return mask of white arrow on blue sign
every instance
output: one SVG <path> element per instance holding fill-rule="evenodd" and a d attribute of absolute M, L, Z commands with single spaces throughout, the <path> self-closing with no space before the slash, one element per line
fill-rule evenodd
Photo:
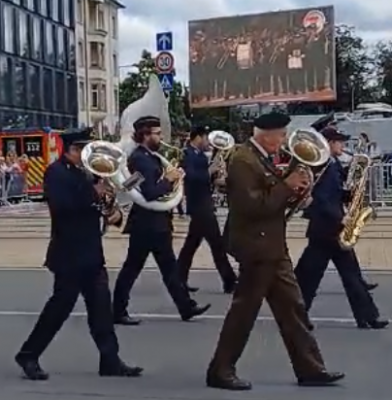
<path fill-rule="evenodd" d="M 162 32 L 156 34 L 156 45 L 157 51 L 172 51 L 173 49 L 173 33 L 171 32 Z"/>
<path fill-rule="evenodd" d="M 158 76 L 163 90 L 166 91 L 171 91 L 173 90 L 174 82 L 174 78 L 173 74 L 169 73 L 167 74 L 159 74 Z"/>

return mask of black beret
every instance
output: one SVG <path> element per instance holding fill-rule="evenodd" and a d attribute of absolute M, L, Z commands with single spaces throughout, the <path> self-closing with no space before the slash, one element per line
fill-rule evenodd
<path fill-rule="evenodd" d="M 139 130 L 142 128 L 151 128 L 160 127 L 161 123 L 159 118 L 154 116 L 145 116 L 136 120 L 133 125 L 135 131 Z"/>
<path fill-rule="evenodd" d="M 279 112 L 270 112 L 262 115 L 255 119 L 254 124 L 255 127 L 262 130 L 272 130 L 284 128 L 291 122 L 291 118 L 286 114 Z"/>
<path fill-rule="evenodd" d="M 73 145 L 83 146 L 92 141 L 96 139 L 93 132 L 93 128 L 85 128 L 81 129 L 70 129 L 63 132 L 61 136 L 62 140 L 63 140 L 64 146 L 68 146 Z"/>
<path fill-rule="evenodd" d="M 345 142 L 349 140 L 350 138 L 351 137 L 340 132 L 333 126 L 327 126 L 327 127 L 322 130 L 321 129 L 321 134 L 329 141 L 341 141 Z"/>

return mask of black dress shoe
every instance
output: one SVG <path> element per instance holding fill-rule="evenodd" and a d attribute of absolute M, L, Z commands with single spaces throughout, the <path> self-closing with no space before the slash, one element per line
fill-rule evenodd
<path fill-rule="evenodd" d="M 114 324 L 118 325 L 131 326 L 135 326 L 140 325 L 141 321 L 140 319 L 130 317 L 129 315 L 122 315 L 124 316 L 115 317 L 114 320 Z"/>
<path fill-rule="evenodd" d="M 198 287 L 194 287 L 187 285 L 186 286 L 187 291 L 191 293 L 195 293 L 199 291 L 199 288 Z"/>
<path fill-rule="evenodd" d="M 239 379 L 234 373 L 226 376 L 221 376 L 209 373 L 207 375 L 206 383 L 208 387 L 213 388 L 229 390 L 234 391 L 247 391 L 252 389 L 252 384 L 245 380 Z"/>
<path fill-rule="evenodd" d="M 127 365 L 121 360 L 117 360 L 115 363 L 103 361 L 100 362 L 99 373 L 100 376 L 115 377 L 137 377 L 142 376 L 143 368 L 136 366 L 131 367 Z"/>
<path fill-rule="evenodd" d="M 345 374 L 337 372 L 330 372 L 324 371 L 317 374 L 311 376 L 298 378 L 298 385 L 301 386 L 313 387 L 320 386 L 330 386 L 335 384 L 344 378 Z"/>
<path fill-rule="evenodd" d="M 197 316 L 199 316 L 203 314 L 210 309 L 211 305 L 212 304 L 208 304 L 204 306 L 202 306 L 196 305 L 189 310 L 189 311 L 182 313 L 181 312 L 181 317 L 183 321 L 188 321 Z"/>
<path fill-rule="evenodd" d="M 371 283 L 365 282 L 365 286 L 366 290 L 371 291 L 372 291 L 378 287 L 380 285 L 377 283 Z"/>
<path fill-rule="evenodd" d="M 38 360 L 35 360 L 23 355 L 24 354 L 18 353 L 15 358 L 16 363 L 21 367 L 27 379 L 35 381 L 43 381 L 49 379 L 49 374 L 44 371 L 39 364 Z"/>
<path fill-rule="evenodd" d="M 386 320 L 377 319 L 377 320 L 366 322 L 368 321 L 358 321 L 357 323 L 357 327 L 360 329 L 368 329 L 379 330 L 388 327 L 390 321 Z"/>

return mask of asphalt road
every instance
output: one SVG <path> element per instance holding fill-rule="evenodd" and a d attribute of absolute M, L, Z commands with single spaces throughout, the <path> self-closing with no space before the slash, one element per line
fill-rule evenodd
<path fill-rule="evenodd" d="M 294 379 L 286 353 L 267 306 L 264 306 L 245 354 L 239 365 L 239 374 L 254 381 L 254 391 L 247 393 L 233 393 L 205 388 L 204 382 L 205 369 L 211 356 L 227 305 L 230 299 L 221 293 L 221 287 L 215 272 L 193 272 L 192 283 L 202 288 L 196 297 L 202 303 L 209 302 L 213 304 L 209 315 L 192 323 L 182 323 L 161 283 L 159 274 L 153 271 L 143 273 L 135 289 L 132 299 L 132 311 L 141 315 L 144 320 L 142 326 L 129 328 L 123 327 L 118 328 L 122 356 L 125 360 L 135 362 L 146 368 L 145 376 L 139 379 L 101 378 L 97 376 L 97 352 L 88 334 L 82 303 L 78 304 L 75 316 L 68 321 L 43 358 L 42 363 L 51 374 L 51 380 L 43 383 L 30 382 L 20 379 L 19 371 L 13 362 L 13 356 L 31 328 L 51 289 L 51 275 L 42 271 L 0 270 L 0 360 L 0 398 L 6 400 L 62 400 L 104 399 L 193 400 L 200 399 L 217 400 L 246 399 L 269 400 L 331 400 L 372 400 L 391 400 L 390 372 L 392 368 L 392 337 L 390 331 L 360 331 L 356 329 L 339 280 L 335 274 L 327 273 L 312 313 L 316 326 L 316 334 L 329 368 L 346 372 L 347 378 L 343 386 L 336 388 L 298 388 L 294 383 Z M 376 300 L 383 314 L 388 317 L 392 316 L 392 275 L 372 275 L 369 279 L 380 282 L 380 286 L 375 293 Z"/>

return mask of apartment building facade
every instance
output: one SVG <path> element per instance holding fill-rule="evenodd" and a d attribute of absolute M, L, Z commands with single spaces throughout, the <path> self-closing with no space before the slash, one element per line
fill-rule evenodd
<path fill-rule="evenodd" d="M 114 133 L 119 117 L 119 94 L 118 35 L 118 14 L 123 5 L 115 0 L 76 0 L 76 58 L 78 82 L 79 125 L 94 126 L 101 134 Z"/>
<path fill-rule="evenodd" d="M 60 129 L 77 126 L 78 120 L 77 80 L 75 54 L 75 12 L 74 5 L 76 0 L 0 0 L 0 128 L 20 126 L 47 126 Z"/>

